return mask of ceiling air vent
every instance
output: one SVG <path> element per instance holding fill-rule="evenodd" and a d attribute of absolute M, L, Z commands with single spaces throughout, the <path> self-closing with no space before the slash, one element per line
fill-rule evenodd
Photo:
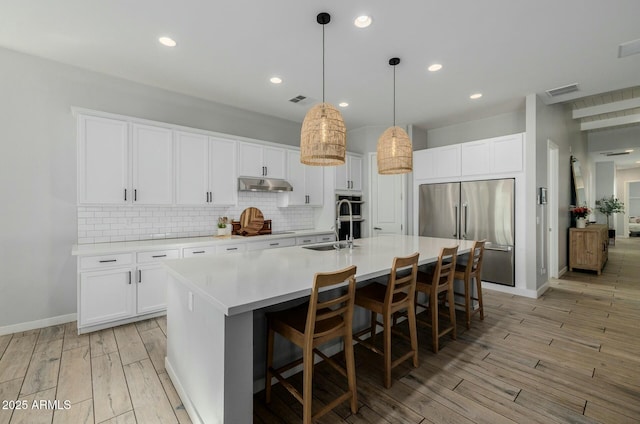
<path fill-rule="evenodd" d="M 566 94 L 578 91 L 579 90 L 577 82 L 573 84 L 571 84 L 564 86 L 555 88 L 547 90 L 546 93 L 551 97 L 555 97 Z"/>
<path fill-rule="evenodd" d="M 629 155 L 631 153 L 629 152 L 624 151 L 622 152 L 604 152 L 600 154 L 604 155 L 608 157 L 611 156 Z"/>
<path fill-rule="evenodd" d="M 297 96 L 288 100 L 293 103 L 298 103 L 306 99 L 306 96 L 300 95 Z"/>

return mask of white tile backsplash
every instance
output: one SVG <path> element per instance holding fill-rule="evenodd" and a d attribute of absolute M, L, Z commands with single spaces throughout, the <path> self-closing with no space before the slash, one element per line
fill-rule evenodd
<path fill-rule="evenodd" d="M 77 207 L 78 219 L 78 244 L 144 240 L 162 238 L 171 238 L 215 235 L 217 231 L 217 221 L 219 216 L 226 216 L 232 220 L 238 220 L 243 210 L 248 207 L 257 207 L 262 211 L 265 219 L 272 219 L 272 231 L 290 231 L 314 228 L 314 212 L 312 208 L 303 206 L 281 208 L 277 207 L 277 194 L 256 192 L 238 192 L 238 206 L 228 207 L 194 206 L 185 207 L 177 206 L 140 206 L 136 205 L 118 206 L 81 206 Z"/>

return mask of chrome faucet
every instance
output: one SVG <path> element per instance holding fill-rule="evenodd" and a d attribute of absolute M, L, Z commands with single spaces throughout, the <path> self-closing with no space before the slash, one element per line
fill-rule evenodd
<path fill-rule="evenodd" d="M 349 235 L 345 237 L 347 245 L 351 250 L 353 247 L 353 222 L 352 205 L 350 200 L 346 199 L 342 199 L 337 202 L 336 211 L 336 220 L 335 229 L 337 244 L 335 245 L 338 250 L 340 249 L 339 230 L 341 228 L 340 209 L 341 205 L 344 203 L 348 204 L 350 226 L 349 231 Z"/>

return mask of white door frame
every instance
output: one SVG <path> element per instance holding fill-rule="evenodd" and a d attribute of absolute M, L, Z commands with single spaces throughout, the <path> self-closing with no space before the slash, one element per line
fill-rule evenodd
<path fill-rule="evenodd" d="M 559 278 L 559 262 L 558 253 L 559 236 L 558 225 L 559 177 L 559 148 L 552 140 L 547 139 L 547 166 L 548 174 L 547 209 L 546 207 L 548 217 L 547 221 L 548 225 L 547 236 L 547 254 L 548 274 L 549 278 Z"/>

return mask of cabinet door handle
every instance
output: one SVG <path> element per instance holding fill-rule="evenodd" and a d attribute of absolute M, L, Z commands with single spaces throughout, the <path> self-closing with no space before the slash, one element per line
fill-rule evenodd
<path fill-rule="evenodd" d="M 125 187 L 124 192 L 124 201 L 127 201 L 127 190 Z"/>
<path fill-rule="evenodd" d="M 137 189 L 134 189 L 134 201 L 137 201 Z"/>
<path fill-rule="evenodd" d="M 233 251 L 238 249 L 237 247 L 234 247 L 230 248 L 226 248 L 227 251 Z"/>
<path fill-rule="evenodd" d="M 138 270 L 138 283 L 141 283 L 141 270 Z"/>
<path fill-rule="evenodd" d="M 311 243 L 311 239 L 305 239 L 304 238 L 303 243 Z"/>
<path fill-rule="evenodd" d="M 99 263 L 110 263 L 115 262 L 118 260 L 116 259 L 110 259 L 108 260 L 100 260 Z"/>
<path fill-rule="evenodd" d="M 128 274 L 128 284 L 131 285 L 132 283 L 131 278 L 132 280 L 131 271 L 129 271 Z"/>
<path fill-rule="evenodd" d="M 381 230 L 383 229 L 379 227 L 375 227 L 372 229 L 377 230 Z"/>
<path fill-rule="evenodd" d="M 204 251 L 195 251 L 191 253 L 195 254 L 201 254 L 206 252 Z"/>
<path fill-rule="evenodd" d="M 279 246 L 279 243 L 270 243 L 270 246 Z"/>
<path fill-rule="evenodd" d="M 163 255 L 153 255 L 152 258 L 159 258 L 168 256 L 165 254 L 161 254 Z"/>

